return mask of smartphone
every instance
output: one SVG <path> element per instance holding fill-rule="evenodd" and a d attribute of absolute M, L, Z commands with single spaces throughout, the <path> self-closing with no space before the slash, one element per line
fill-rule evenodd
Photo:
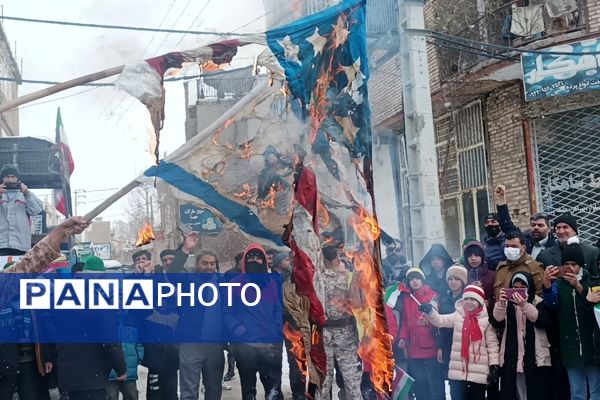
<path fill-rule="evenodd" d="M 600 291 L 600 286 L 593 286 L 592 288 L 591 286 L 591 290 L 592 292 L 596 292 Z"/>
<path fill-rule="evenodd" d="M 521 297 L 522 298 L 527 299 L 528 295 L 527 294 L 527 289 L 525 288 L 507 288 L 503 290 L 506 292 L 507 300 L 513 300 L 514 298 L 514 294 L 518 292 Z"/>
<path fill-rule="evenodd" d="M 21 188 L 21 181 L 19 181 L 15 182 L 5 183 L 5 188 L 8 190 L 20 190 Z"/>
<path fill-rule="evenodd" d="M 570 267 L 564 266 L 559 266 L 559 272 L 557 276 L 561 278 L 565 276 L 566 273 L 568 273 L 572 272 L 572 269 Z"/>

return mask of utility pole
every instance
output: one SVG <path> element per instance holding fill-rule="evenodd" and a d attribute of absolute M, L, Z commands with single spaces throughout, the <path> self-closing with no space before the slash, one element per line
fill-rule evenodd
<path fill-rule="evenodd" d="M 82 189 L 77 189 L 75 190 L 74 191 L 74 200 L 73 198 L 74 204 L 74 215 L 78 216 L 78 205 L 81 204 L 85 204 L 85 200 L 81 201 L 78 200 L 81 199 L 86 199 L 86 190 Z"/>
<path fill-rule="evenodd" d="M 408 193 L 410 213 L 412 256 L 414 260 L 420 260 L 431 245 L 435 243 L 444 243 L 443 224 L 441 213 L 436 152 L 426 42 L 425 35 L 414 30 L 424 30 L 424 10 L 425 0 L 399 0 L 399 23 L 404 117 L 407 152 L 408 176 Z"/>

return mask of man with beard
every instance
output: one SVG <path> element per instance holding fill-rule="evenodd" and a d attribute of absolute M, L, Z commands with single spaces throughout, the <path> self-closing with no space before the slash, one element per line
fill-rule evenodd
<path fill-rule="evenodd" d="M 578 236 L 578 223 L 577 218 L 569 214 L 564 214 L 557 217 L 553 222 L 556 235 L 558 240 L 558 244 L 546 250 L 540 255 L 538 260 L 546 267 L 551 266 L 557 266 L 561 265 L 561 255 L 563 250 L 569 244 L 574 243 L 578 243 L 583 253 L 585 262 L 582 268 L 586 270 L 592 277 L 597 277 L 600 275 L 599 264 L 599 255 L 600 251 L 597 247 L 582 243 L 580 243 Z"/>
<path fill-rule="evenodd" d="M 531 216 L 530 221 L 530 229 L 523 232 L 525 236 L 527 248 L 527 253 L 537 260 L 542 251 L 555 245 L 556 241 L 551 232 L 549 217 L 548 213 L 536 213 Z M 521 231 L 514 224 L 511 219 L 507 203 L 506 189 L 504 185 L 497 185 L 495 191 L 495 201 L 502 231 L 507 234 L 513 231 Z"/>
<path fill-rule="evenodd" d="M 227 327 L 236 337 L 240 339 L 240 343 L 235 345 L 235 357 L 241 382 L 242 400 L 256 400 L 256 378 L 259 373 L 264 389 L 266 400 L 284 400 L 281 388 L 282 374 L 282 352 L 283 348 L 281 339 L 277 342 L 265 343 L 265 335 L 270 336 L 270 332 L 264 332 L 266 323 L 281 327 L 283 319 L 283 309 L 280 301 L 268 301 L 281 298 L 275 283 L 268 275 L 268 260 L 267 255 L 263 247 L 257 244 L 250 244 L 244 252 L 241 264 L 241 274 L 252 274 L 252 282 L 258 284 L 261 289 L 261 296 L 262 300 L 260 307 L 248 307 L 244 309 L 240 307 L 226 308 L 225 321 Z M 242 275 L 239 280 L 247 280 Z"/>
<path fill-rule="evenodd" d="M 179 377 L 181 400 L 198 400 L 200 382 L 201 378 L 205 389 L 204 399 L 209 400 L 220 400 L 222 393 L 222 379 L 225 360 L 223 352 L 224 344 L 219 342 L 222 336 L 221 327 L 221 316 L 220 299 L 216 305 L 205 309 L 195 308 L 188 314 L 182 314 L 177 327 L 177 332 L 185 336 L 192 336 L 202 334 L 203 341 L 207 343 L 181 343 L 179 357 L 180 363 L 180 373 Z M 208 250 L 202 250 L 196 257 L 195 272 L 201 274 L 211 274 L 205 281 L 218 285 L 218 278 L 219 266 L 216 254 Z M 177 270 L 182 269 L 186 258 L 176 258 L 171 265 Z M 187 246 L 187 251 L 195 246 Z M 197 331 L 200 324 L 201 329 Z"/>

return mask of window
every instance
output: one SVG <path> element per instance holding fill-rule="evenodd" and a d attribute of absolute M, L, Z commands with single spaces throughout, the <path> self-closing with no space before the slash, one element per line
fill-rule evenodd
<path fill-rule="evenodd" d="M 466 106 L 455 112 L 444 115 L 436 120 L 436 142 L 438 158 L 438 169 L 443 208 L 443 215 L 448 249 L 454 257 L 460 255 L 462 240 L 466 238 L 481 239 L 485 234 L 481 223 L 483 216 L 489 212 L 488 190 L 487 192 L 488 179 L 487 164 L 485 146 L 485 130 L 481 103 L 477 101 Z"/>

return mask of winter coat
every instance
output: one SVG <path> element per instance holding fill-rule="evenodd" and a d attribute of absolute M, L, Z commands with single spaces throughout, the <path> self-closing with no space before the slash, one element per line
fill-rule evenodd
<path fill-rule="evenodd" d="M 437 356 L 437 343 L 434 334 L 434 328 L 429 322 L 423 312 L 419 311 L 417 302 L 410 296 L 403 296 L 404 310 L 400 326 L 399 338 L 406 341 L 406 347 L 409 358 L 417 359 L 434 358 Z M 435 304 L 437 297 L 437 293 L 432 290 L 427 284 L 420 289 L 412 294 L 422 304 L 431 303 Z"/>
<path fill-rule="evenodd" d="M 443 363 L 445 367 L 446 377 L 448 371 L 451 351 L 452 347 L 453 328 L 439 328 L 438 347 L 442 349 L 443 355 Z M 456 311 L 456 302 L 460 300 L 462 296 L 462 292 L 455 297 L 450 290 L 444 296 L 440 296 L 438 312 L 442 315 L 451 314 Z"/>
<path fill-rule="evenodd" d="M 500 289 L 509 287 L 511 279 L 516 272 L 528 272 L 532 277 L 535 285 L 536 295 L 541 296 L 542 292 L 544 276 L 544 269 L 541 263 L 537 262 L 530 255 L 526 254 L 514 262 L 508 261 L 504 261 L 499 264 L 496 271 L 494 287 L 494 299 L 497 300 L 499 296 Z"/>
<path fill-rule="evenodd" d="M 499 263 L 506 260 L 506 257 L 504 253 L 505 241 L 506 241 L 504 233 L 500 233 L 495 239 L 489 236 L 484 237 L 483 245 L 487 259 L 488 267 L 491 271 L 496 271 Z"/>
<path fill-rule="evenodd" d="M 528 320 L 537 325 L 534 327 L 535 335 L 535 366 L 540 367 L 547 367 L 551 366 L 550 355 L 550 345 L 547 338 L 546 329 L 551 323 L 551 317 L 548 310 L 542 303 L 542 299 L 537 295 L 532 303 L 527 303 L 521 308 L 509 302 L 504 306 L 498 302 L 494 305 L 493 316 L 497 321 L 504 321 L 506 326 L 507 306 L 511 307 L 515 307 L 517 326 L 517 332 L 521 332 L 525 336 L 525 326 Z M 504 366 L 504 358 L 507 329 L 504 328 L 500 348 L 500 365 Z M 518 354 L 518 365 L 523 366 L 523 362 L 525 356 L 524 337 L 523 342 L 519 343 Z M 523 372 L 523 368 L 518 368 L 516 372 Z"/>
<path fill-rule="evenodd" d="M 582 270 L 583 273 L 580 282 L 583 287 L 582 295 L 578 294 L 573 286 L 563 279 L 556 279 L 549 290 L 544 288 L 544 301 L 551 310 L 555 310 L 558 314 L 559 326 L 559 345 L 562 364 L 567 368 L 580 368 L 588 366 L 600 366 L 600 360 L 599 352 L 600 346 L 600 333 L 594 317 L 593 305 L 587 302 L 585 297 L 590 285 L 590 277 L 587 271 Z"/>
<path fill-rule="evenodd" d="M 31 228 L 30 217 L 39 214 L 43 211 L 43 204 L 34 194 L 30 192 L 26 195 L 19 191 L 13 191 L 12 190 L 3 194 L 0 199 L 0 248 L 10 248 L 25 251 L 31 250 Z"/>
<path fill-rule="evenodd" d="M 136 381 L 138 378 L 138 366 L 144 358 L 144 349 L 143 345 L 137 343 L 130 342 L 121 344 L 123 351 L 127 368 L 127 376 L 126 380 L 130 381 L 131 380 Z M 121 327 L 122 338 L 123 337 L 134 339 L 137 337 L 137 329 L 130 327 Z M 117 375 L 114 369 L 110 371 L 109 380 L 114 382 L 117 378 Z"/>
<path fill-rule="evenodd" d="M 487 259 L 483 258 L 482 265 L 476 268 L 471 267 L 468 261 L 468 257 L 469 251 L 472 247 L 476 247 L 480 249 L 485 253 L 484 246 L 478 242 L 470 242 L 464 246 L 463 255 L 463 262 L 468 273 L 467 284 L 472 284 L 476 282 L 480 282 L 485 294 L 486 300 L 490 300 L 493 296 L 494 290 L 495 272 L 488 268 Z"/>
<path fill-rule="evenodd" d="M 283 327 L 283 305 L 281 301 L 281 296 L 275 280 L 270 278 L 270 274 L 266 274 L 260 274 L 265 280 L 261 283 L 256 282 L 261 288 L 261 304 L 255 307 L 242 307 L 241 302 L 240 287 L 233 289 L 233 301 L 239 303 L 233 307 L 225 307 L 223 318 L 224 325 L 227 330 L 233 334 L 236 332 L 237 328 L 241 326 L 245 328 L 245 332 L 239 341 L 245 343 L 282 343 L 281 330 L 277 332 L 265 332 L 265 327 Z M 252 250 L 259 250 L 263 253 L 265 261 L 267 257 L 263 247 L 257 244 L 251 244 L 246 248 L 241 263 L 241 274 L 232 279 L 232 282 L 240 283 L 241 288 L 249 281 L 246 275 L 246 268 L 245 261 L 247 253 Z"/>
<path fill-rule="evenodd" d="M 63 389 L 68 391 L 77 390 L 88 390 L 103 389 L 106 387 L 110 371 L 114 369 L 119 377 L 127 372 L 127 367 L 122 348 L 120 344 L 60 344 L 58 347 L 58 364 L 59 386 Z"/>
<path fill-rule="evenodd" d="M 453 265 L 453 260 L 443 245 L 439 244 L 433 244 L 432 246 L 421 261 L 419 265 L 421 269 L 427 276 L 425 283 L 438 293 L 445 293 L 448 289 L 446 279 L 446 272 L 449 267 Z M 443 258 L 444 262 L 443 272 L 441 277 L 438 276 L 431 266 L 431 259 L 436 256 Z"/>
<path fill-rule="evenodd" d="M 581 267 L 594 277 L 599 277 L 600 275 L 599 261 L 600 257 L 600 249 L 596 247 L 581 242 L 579 245 L 583 253 L 585 264 Z M 563 247 L 559 244 L 557 244 L 544 250 L 537 258 L 538 261 L 545 266 L 549 266 L 551 265 L 558 266 L 562 265 L 561 260 L 561 255 Z"/>
<path fill-rule="evenodd" d="M 481 384 L 487 384 L 489 372 L 489 366 L 494 365 L 498 365 L 499 359 L 499 348 L 498 339 L 495 330 L 490 323 L 488 316 L 487 310 L 484 306 L 477 317 L 483 336 L 481 346 L 478 345 L 474 347 L 479 350 L 480 354 L 473 354 L 473 346 L 470 345 L 468 370 L 462 359 L 461 352 L 463 324 L 465 317 L 465 312 L 462 305 L 463 301 L 461 300 L 456 303 L 456 311 L 448 315 L 440 315 L 435 309 L 432 314 L 427 317 L 434 326 L 441 328 L 454 328 L 448 376 L 449 380 L 458 380 L 471 382 Z"/>

